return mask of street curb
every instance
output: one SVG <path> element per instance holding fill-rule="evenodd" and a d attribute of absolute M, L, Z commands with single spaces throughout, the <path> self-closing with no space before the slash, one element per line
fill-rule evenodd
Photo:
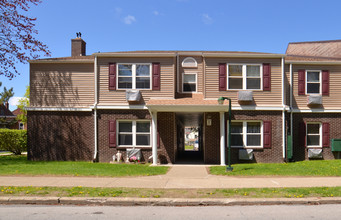
<path fill-rule="evenodd" d="M 323 198 L 319 197 L 303 198 L 250 198 L 248 199 L 232 198 L 223 199 L 219 198 L 215 199 L 201 198 L 129 198 L 123 198 L 83 197 L 14 197 L 0 197 L 0 204 L 4 204 L 8 205 L 13 204 L 19 204 L 24 205 L 28 204 L 37 205 L 88 205 L 115 206 L 242 206 L 265 205 L 309 205 L 332 204 L 341 204 L 341 197 L 329 197 Z"/>

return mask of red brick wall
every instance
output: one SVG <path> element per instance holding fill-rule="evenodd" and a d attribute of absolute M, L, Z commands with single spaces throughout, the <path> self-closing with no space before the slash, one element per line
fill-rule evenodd
<path fill-rule="evenodd" d="M 28 128 L 28 159 L 33 160 L 82 160 L 89 161 L 93 159 L 94 144 L 93 119 L 92 112 L 43 112 L 29 111 L 27 124 Z"/>
<path fill-rule="evenodd" d="M 220 164 L 220 114 L 217 112 L 212 112 L 208 113 L 205 113 L 204 129 L 203 133 L 204 137 L 203 136 L 204 148 L 204 162 L 208 164 Z M 209 117 L 212 121 L 212 122 L 211 126 L 207 126 L 206 122 Z"/>
<path fill-rule="evenodd" d="M 308 154 L 307 148 L 301 145 L 301 136 L 299 131 L 300 127 L 300 123 L 305 122 L 322 122 L 320 123 L 326 122 L 330 124 L 330 139 L 341 139 L 341 121 L 340 114 L 324 113 L 294 113 L 293 116 L 293 160 L 297 161 L 309 159 Z M 331 146 L 328 148 L 323 148 L 323 159 L 333 159 L 338 158 L 337 153 L 333 154 L 331 150 Z"/>
<path fill-rule="evenodd" d="M 98 110 L 99 117 L 98 124 L 98 158 L 99 162 L 107 162 L 112 161 L 112 157 L 116 154 L 119 149 L 122 154 L 124 159 L 126 158 L 126 148 L 110 148 L 109 145 L 108 120 L 130 119 L 134 120 L 139 119 L 147 119 L 151 120 L 151 116 L 147 110 Z M 175 113 L 168 113 L 158 113 L 158 121 L 160 141 L 160 148 L 158 148 L 158 155 L 160 163 L 174 163 L 175 159 L 174 151 L 175 151 L 176 136 L 175 117 Z M 141 148 L 142 156 L 142 161 L 148 161 L 148 159 L 152 154 L 152 147 L 148 148 Z M 150 141 L 152 144 L 152 136 Z"/>
<path fill-rule="evenodd" d="M 284 161 L 283 157 L 282 142 L 282 111 L 232 111 L 232 120 L 253 120 L 272 121 L 272 141 L 271 148 L 267 149 L 254 149 L 253 153 L 254 155 L 254 162 L 263 163 L 279 163 Z M 231 157 L 232 163 L 250 163 L 250 161 L 244 161 L 238 159 L 238 154 L 239 150 L 232 148 L 232 152 Z M 228 113 L 226 113 L 225 118 L 228 119 Z M 228 152 L 226 149 L 226 153 Z M 227 153 L 226 158 L 227 160 Z"/>

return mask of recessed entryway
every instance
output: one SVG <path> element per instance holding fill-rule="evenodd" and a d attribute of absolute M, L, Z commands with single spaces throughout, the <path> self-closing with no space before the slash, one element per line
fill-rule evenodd
<path fill-rule="evenodd" d="M 203 159 L 203 136 L 202 132 L 203 118 L 203 113 L 176 113 L 177 129 L 177 139 L 176 158 L 175 162 L 178 164 L 203 164 L 204 160 Z"/>

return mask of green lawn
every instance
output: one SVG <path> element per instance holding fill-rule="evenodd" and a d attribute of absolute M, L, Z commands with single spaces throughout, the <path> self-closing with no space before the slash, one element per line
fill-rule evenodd
<path fill-rule="evenodd" d="M 194 148 L 194 146 L 192 145 L 185 145 L 185 150 L 193 150 Z"/>
<path fill-rule="evenodd" d="M 123 197 L 156 198 L 293 198 L 316 197 L 341 197 L 341 187 L 323 187 L 301 188 L 254 188 L 232 189 L 155 189 L 133 188 L 112 188 L 90 187 L 84 187 L 80 186 L 74 187 L 37 187 L 27 186 L 23 187 L 7 186 L 0 186 L 0 196 L 47 196 L 70 197 Z"/>
<path fill-rule="evenodd" d="M 306 161 L 287 163 L 270 163 L 266 164 L 264 163 L 242 164 L 236 164 L 232 165 L 234 171 L 230 172 L 225 172 L 225 166 L 215 166 L 210 168 L 211 174 L 219 175 L 242 176 L 341 176 L 341 160 L 317 160 L 315 161 Z"/>
<path fill-rule="evenodd" d="M 131 176 L 143 176 L 164 174 L 168 171 L 169 167 L 161 166 L 149 166 L 149 164 L 117 164 L 101 163 L 83 162 L 79 161 L 75 162 L 67 161 L 50 161 L 46 162 L 36 161 L 28 161 L 26 156 L 12 156 L 0 156 L 0 175 L 59 175 L 82 176 L 106 176 L 110 177 Z"/>

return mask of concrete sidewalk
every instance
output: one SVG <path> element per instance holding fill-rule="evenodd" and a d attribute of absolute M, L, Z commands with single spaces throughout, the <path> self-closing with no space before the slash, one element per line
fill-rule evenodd
<path fill-rule="evenodd" d="M 341 177 L 233 177 L 210 175 L 207 171 L 208 165 L 174 165 L 166 175 L 135 177 L 56 177 L 36 176 L 32 177 L 28 176 L 0 176 L 0 186 L 43 186 L 66 187 L 82 186 L 85 187 L 119 187 L 142 188 L 180 189 L 186 189 L 193 188 L 197 189 L 204 188 L 255 188 L 278 187 L 326 187 L 341 186 Z"/>

